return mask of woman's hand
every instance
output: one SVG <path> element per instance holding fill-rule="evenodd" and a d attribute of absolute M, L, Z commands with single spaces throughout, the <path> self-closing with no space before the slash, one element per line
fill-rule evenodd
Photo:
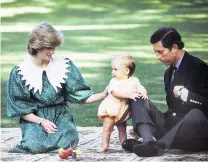
<path fill-rule="evenodd" d="M 57 128 L 55 124 L 52 122 L 46 119 L 43 119 L 40 124 L 47 133 L 56 133 L 57 132 Z"/>
<path fill-rule="evenodd" d="M 47 133 L 56 133 L 57 129 L 56 125 L 52 122 L 46 119 L 40 117 L 32 113 L 30 114 L 23 115 L 21 116 L 25 121 L 32 122 L 38 124 L 40 124 Z"/>

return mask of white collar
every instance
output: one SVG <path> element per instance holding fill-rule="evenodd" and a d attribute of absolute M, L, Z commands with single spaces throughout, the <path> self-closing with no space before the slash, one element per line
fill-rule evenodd
<path fill-rule="evenodd" d="M 22 75 L 22 80 L 25 80 L 26 85 L 29 86 L 29 90 L 33 89 L 34 87 L 34 93 L 38 91 L 39 91 L 40 95 L 42 91 L 42 77 L 43 71 L 45 71 L 49 81 L 51 85 L 52 85 L 56 92 L 58 91 L 58 87 L 61 88 L 61 83 L 65 83 L 65 80 L 63 79 L 67 79 L 67 77 L 66 73 L 69 72 L 68 69 L 69 65 L 66 63 L 69 61 L 64 58 L 66 57 L 62 57 L 52 56 L 47 68 L 43 69 L 38 67 L 34 65 L 30 57 L 24 60 L 19 66 L 18 71 L 19 69 L 19 74 Z"/>
<path fill-rule="evenodd" d="M 182 56 L 179 60 L 175 66 L 178 68 L 176 69 L 178 69 L 184 56 L 185 52 L 185 50 Z"/>

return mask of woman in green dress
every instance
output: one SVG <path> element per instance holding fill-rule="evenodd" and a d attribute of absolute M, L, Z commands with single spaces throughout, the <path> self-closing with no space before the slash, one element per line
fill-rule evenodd
<path fill-rule="evenodd" d="M 20 126 L 22 133 L 22 138 L 21 143 L 10 150 L 10 152 L 14 152 L 43 153 L 52 151 L 62 147 L 64 149 L 71 147 L 75 148 L 79 140 L 77 131 L 73 116 L 68 107 L 67 102 L 80 104 L 83 103 L 90 103 L 102 100 L 107 96 L 106 91 L 96 94 L 93 93 L 81 75 L 78 69 L 71 60 L 65 57 L 57 57 L 53 56 L 56 47 L 60 45 L 62 41 L 62 35 L 50 25 L 46 23 L 39 23 L 32 31 L 29 35 L 28 44 L 28 49 L 29 57 L 20 64 L 12 69 L 7 85 L 7 113 L 8 117 L 19 116 L 20 118 Z"/>

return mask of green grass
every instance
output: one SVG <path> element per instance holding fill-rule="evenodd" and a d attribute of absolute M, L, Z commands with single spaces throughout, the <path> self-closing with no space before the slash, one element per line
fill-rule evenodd
<path fill-rule="evenodd" d="M 185 49 L 192 54 L 208 62 L 208 0 L 192 0 L 183 2 L 178 0 L 173 1 L 157 0 L 149 1 L 127 0 L 107 0 L 103 1 L 87 0 L 82 1 L 76 0 L 62 0 L 58 1 L 52 0 L 45 0 L 44 2 L 39 0 L 14 0 L 7 3 L 1 3 L 1 101 L 1 127 L 18 127 L 18 118 L 10 119 L 6 117 L 5 108 L 6 105 L 5 100 L 6 96 L 5 87 L 11 68 L 23 60 L 26 50 L 28 34 L 34 25 L 39 23 L 45 21 L 53 25 L 64 34 L 64 44 L 56 50 L 56 55 L 65 55 L 72 59 L 79 68 L 84 77 L 95 92 L 100 92 L 104 89 L 111 77 L 111 70 L 110 63 L 113 56 L 120 54 L 130 54 L 134 57 L 137 66 L 135 74 L 147 89 L 149 94 L 149 98 L 153 101 L 160 110 L 164 111 L 168 108 L 165 103 L 165 94 L 163 84 L 163 76 L 164 72 L 167 67 L 157 61 L 151 45 L 149 39 L 152 33 L 158 28 L 162 26 L 170 26 L 174 27 L 180 32 L 185 43 Z M 85 105 L 71 105 L 74 113 L 77 125 L 82 126 L 99 126 L 103 124 L 96 116 L 99 103 Z"/>

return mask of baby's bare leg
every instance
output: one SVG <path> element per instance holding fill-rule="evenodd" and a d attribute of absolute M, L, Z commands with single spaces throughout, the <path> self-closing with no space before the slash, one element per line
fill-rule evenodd
<path fill-rule="evenodd" d="M 126 127 L 126 125 L 127 127 L 126 122 L 118 124 L 117 125 L 119 137 L 120 142 L 123 143 L 123 141 L 127 139 Z"/>
<path fill-rule="evenodd" d="M 108 150 L 110 140 L 110 136 L 114 126 L 115 122 L 113 118 L 109 117 L 106 116 L 104 119 L 103 124 L 103 128 L 102 143 L 102 150 L 100 151 L 105 152 Z"/>

